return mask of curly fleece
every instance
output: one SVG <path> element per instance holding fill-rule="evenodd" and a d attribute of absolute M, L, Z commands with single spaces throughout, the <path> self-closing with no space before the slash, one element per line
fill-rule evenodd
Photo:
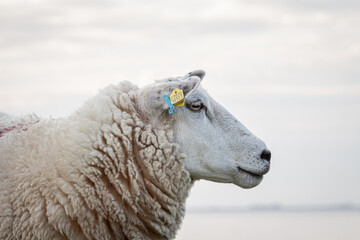
<path fill-rule="evenodd" d="M 178 145 L 173 142 L 173 133 L 170 122 L 156 128 L 142 120 L 142 113 L 138 112 L 134 91 L 138 88 L 127 81 L 115 86 L 110 86 L 85 104 L 78 112 L 66 119 L 58 120 L 35 120 L 28 124 L 26 130 L 14 128 L 3 134 L 0 140 L 0 239 L 173 239 L 185 213 L 185 202 L 192 184 L 189 174 L 184 168 L 182 160 L 186 156 L 177 153 Z M 0 124 L 9 128 L 9 119 L 3 118 Z"/>

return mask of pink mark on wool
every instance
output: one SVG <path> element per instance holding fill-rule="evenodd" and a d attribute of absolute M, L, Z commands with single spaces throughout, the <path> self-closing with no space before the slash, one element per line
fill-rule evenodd
<path fill-rule="evenodd" d="M 37 123 L 39 122 L 39 120 L 33 123 L 28 123 L 30 124 L 26 125 L 24 124 L 18 124 L 7 128 L 1 129 L 0 130 L 0 138 L 5 135 L 5 134 L 14 130 L 19 130 L 26 131 L 28 130 L 28 126 L 29 125 Z"/>

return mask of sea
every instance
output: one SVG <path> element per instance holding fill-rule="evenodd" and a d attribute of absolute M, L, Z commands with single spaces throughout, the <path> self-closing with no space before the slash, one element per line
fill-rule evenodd
<path fill-rule="evenodd" d="M 210 240 L 229 240 L 233 239 L 256 240 L 264 239 L 269 240 L 360 240 L 360 210 L 336 210 L 332 209 L 328 210 L 324 210 L 268 211 L 269 210 L 245 211 L 205 211 L 188 211 L 184 219 L 182 226 L 175 239 L 178 240 L 199 240 L 203 239 Z"/>

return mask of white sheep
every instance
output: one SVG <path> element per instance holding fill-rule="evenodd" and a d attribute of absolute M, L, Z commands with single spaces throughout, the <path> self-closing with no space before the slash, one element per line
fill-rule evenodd
<path fill-rule="evenodd" d="M 182 77 L 161 80 L 140 89 L 129 82 L 123 82 L 115 86 L 109 86 L 67 119 L 45 120 L 32 116 L 14 118 L 4 114 L 0 115 L 0 239 L 173 239 L 181 223 L 185 213 L 185 201 L 195 180 L 206 179 L 211 181 L 232 183 L 245 188 L 250 188 L 259 184 L 264 174 L 268 172 L 270 164 L 270 153 L 263 142 L 257 138 L 202 89 L 198 87 L 205 73 L 199 69 Z M 169 106 L 163 96 L 169 96 L 175 88 L 182 89 L 186 105 L 174 107 L 173 114 L 169 114 Z"/>

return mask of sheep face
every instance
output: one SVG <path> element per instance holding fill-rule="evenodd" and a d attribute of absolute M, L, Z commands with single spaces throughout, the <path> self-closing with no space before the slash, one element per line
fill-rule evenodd
<path fill-rule="evenodd" d="M 232 183 L 244 188 L 251 188 L 257 186 L 262 180 L 264 175 L 269 171 L 270 165 L 270 153 L 263 141 L 255 136 L 243 125 L 223 107 L 208 95 L 202 88 L 198 88 L 200 82 L 205 74 L 203 71 L 195 71 L 188 74 L 183 77 L 161 81 L 146 90 L 141 94 L 146 94 L 149 98 L 147 102 L 152 104 L 152 107 L 149 106 L 145 107 L 152 110 L 151 115 L 156 117 L 152 119 L 154 125 L 162 124 L 165 121 L 175 120 L 173 125 L 175 140 L 180 146 L 180 151 L 186 155 L 185 161 L 185 169 L 189 172 L 192 179 L 196 180 L 203 179 L 217 182 Z M 185 103 L 183 107 L 175 107 L 173 114 L 169 114 L 167 110 L 169 107 L 160 95 L 164 94 L 169 96 L 173 88 L 184 89 Z"/>
<path fill-rule="evenodd" d="M 270 165 L 270 153 L 266 148 L 265 143 L 256 137 L 223 107 L 209 96 L 204 90 L 199 89 L 186 99 L 185 107 L 180 110 L 176 109 L 176 119 L 175 128 L 176 140 L 180 147 L 180 151 L 186 154 L 185 163 L 185 168 L 190 174 L 193 179 L 204 179 L 217 182 L 233 183 L 244 188 L 251 188 L 257 186 L 262 180 L 264 175 L 269 171 Z"/>

